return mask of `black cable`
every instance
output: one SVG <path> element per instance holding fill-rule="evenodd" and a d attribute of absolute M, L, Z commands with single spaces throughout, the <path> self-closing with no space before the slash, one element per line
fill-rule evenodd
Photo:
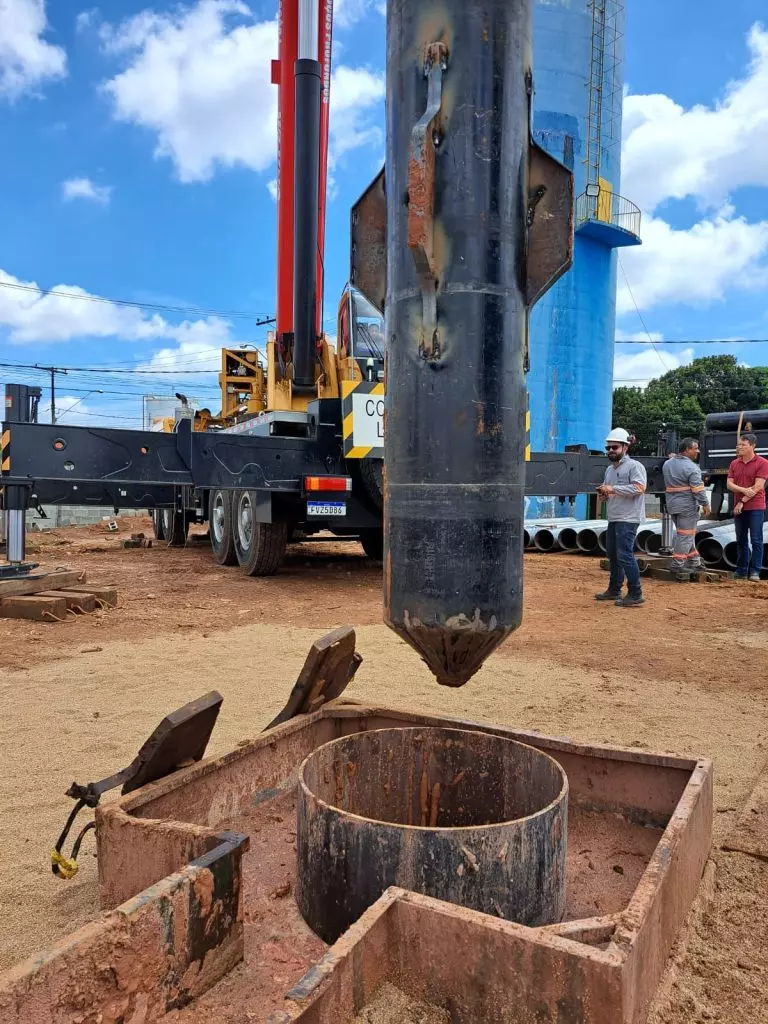
<path fill-rule="evenodd" d="M 274 317 L 247 311 L 206 309 L 199 307 L 187 307 L 112 298 L 85 293 L 81 294 L 72 292 L 42 289 L 38 286 L 6 281 L 0 281 L 0 287 L 13 290 L 17 290 L 37 294 L 41 299 L 51 296 L 68 299 L 112 304 L 118 306 L 205 316 L 210 316 L 257 319 L 255 326 L 276 322 Z"/>

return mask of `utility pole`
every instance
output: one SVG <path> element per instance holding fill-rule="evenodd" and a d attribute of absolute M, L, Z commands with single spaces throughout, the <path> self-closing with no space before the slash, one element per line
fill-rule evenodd
<path fill-rule="evenodd" d="M 68 372 L 65 369 L 52 366 L 41 366 L 35 363 L 35 368 L 46 372 L 50 374 L 51 408 L 51 424 L 57 423 L 56 416 L 55 393 L 55 377 L 56 373 L 66 374 Z"/>

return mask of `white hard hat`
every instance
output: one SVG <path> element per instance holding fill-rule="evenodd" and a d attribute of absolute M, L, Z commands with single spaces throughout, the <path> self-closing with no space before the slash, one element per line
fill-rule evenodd
<path fill-rule="evenodd" d="M 623 428 L 614 428 L 608 435 L 605 440 L 608 442 L 618 442 L 622 444 L 630 444 L 630 434 Z"/>

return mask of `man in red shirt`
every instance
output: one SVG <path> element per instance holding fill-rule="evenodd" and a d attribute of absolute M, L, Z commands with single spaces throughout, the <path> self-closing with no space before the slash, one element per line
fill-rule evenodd
<path fill-rule="evenodd" d="M 726 488 L 734 494 L 735 505 L 734 510 L 736 536 L 738 547 L 738 562 L 734 578 L 760 581 L 763 552 L 763 530 L 766 506 L 765 484 L 768 477 L 768 461 L 756 453 L 757 436 L 746 432 L 739 439 L 737 446 L 737 458 L 730 464 Z"/>

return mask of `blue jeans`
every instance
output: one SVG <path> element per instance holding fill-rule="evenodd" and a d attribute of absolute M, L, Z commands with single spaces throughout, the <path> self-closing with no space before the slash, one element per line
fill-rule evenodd
<path fill-rule="evenodd" d="M 765 516 L 764 510 L 747 510 L 735 517 L 735 528 L 738 547 L 738 561 L 735 576 L 746 577 L 751 574 L 759 574 L 762 568 L 763 548 L 763 527 Z M 751 539 L 751 562 L 750 559 L 750 537 Z"/>
<path fill-rule="evenodd" d="M 619 522 L 608 522 L 606 545 L 610 566 L 609 592 L 619 595 L 626 576 L 630 596 L 641 596 L 641 578 L 639 568 L 634 553 L 634 545 L 639 523 Z"/>

